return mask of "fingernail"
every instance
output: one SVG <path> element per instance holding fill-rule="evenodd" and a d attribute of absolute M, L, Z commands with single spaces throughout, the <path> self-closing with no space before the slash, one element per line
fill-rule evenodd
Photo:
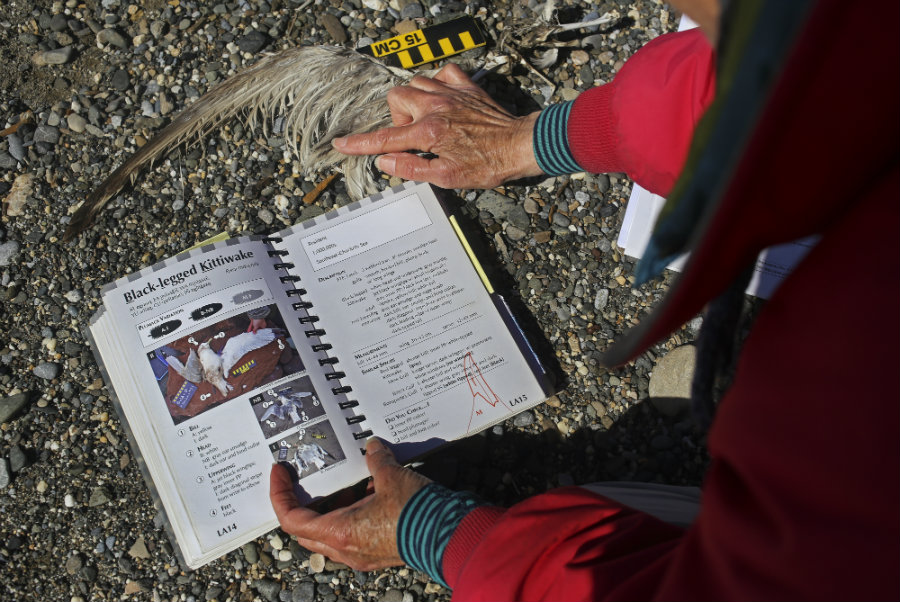
<path fill-rule="evenodd" d="M 339 137 L 332 139 L 331 143 L 333 147 L 337 148 L 344 145 L 345 141 L 345 137 Z"/>
<path fill-rule="evenodd" d="M 391 175 L 393 175 L 394 170 L 396 165 L 396 158 L 388 155 L 382 155 L 376 159 L 376 166 L 382 171 Z"/>

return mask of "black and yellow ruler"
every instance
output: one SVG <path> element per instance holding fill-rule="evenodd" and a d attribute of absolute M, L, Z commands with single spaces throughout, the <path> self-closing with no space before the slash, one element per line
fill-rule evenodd
<path fill-rule="evenodd" d="M 475 20 L 470 16 L 465 16 L 377 42 L 358 50 L 396 67 L 409 68 L 434 61 L 485 45 L 486 41 Z"/>

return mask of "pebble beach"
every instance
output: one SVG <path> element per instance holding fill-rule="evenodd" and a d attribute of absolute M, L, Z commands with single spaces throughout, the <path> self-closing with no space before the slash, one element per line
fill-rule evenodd
<path fill-rule="evenodd" d="M 231 120 L 211 135 L 170 153 L 109 202 L 92 227 L 68 244 L 60 241 L 73 212 L 95 186 L 199 96 L 266 54 L 299 45 L 329 44 L 355 48 L 468 13 L 480 20 L 490 44 L 452 58 L 472 74 L 498 53 L 496 39 L 514 23 L 537 19 L 543 6 L 535 2 L 412 0 L 243 0 L 226 2 L 183 0 L 11 0 L 0 4 L 0 350 L 0 599 L 8 602 L 101 600 L 286 602 L 337 601 L 431 602 L 449 600 L 450 591 L 409 567 L 362 573 L 307 551 L 278 529 L 193 572 L 180 565 L 84 333 L 105 284 L 176 254 L 216 234 L 270 233 L 352 202 L 340 176 L 311 198 L 327 174 L 307 174 L 291 157 L 276 114 L 264 127 Z M 609 480 L 699 485 L 708 462 L 704 436 L 690 418 L 683 399 L 692 365 L 691 347 L 702 320 L 698 317 L 624 367 L 605 369 L 599 355 L 660 301 L 673 275 L 633 288 L 633 261 L 615 245 L 633 183 L 623 174 L 576 174 L 479 191 L 453 190 L 451 203 L 495 287 L 505 295 L 537 352 L 558 381 L 558 393 L 545 403 L 427 457 L 417 469 L 447 486 L 473 491 L 502 507 L 555 487 Z M 540 67 L 526 68 L 512 58 L 478 82 L 514 114 L 526 114 L 612 80 L 627 58 L 653 38 L 677 29 L 680 15 L 661 1 L 558 2 L 555 19 L 566 24 L 611 16 L 607 24 L 560 35 L 561 48 L 522 48 Z"/>

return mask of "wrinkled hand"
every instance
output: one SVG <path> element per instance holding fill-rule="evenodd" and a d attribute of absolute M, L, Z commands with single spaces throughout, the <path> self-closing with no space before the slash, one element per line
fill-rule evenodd
<path fill-rule="evenodd" d="M 377 168 L 388 174 L 411 180 L 427 181 L 443 188 L 493 188 L 507 181 L 524 177 L 542 175 L 532 150 L 532 135 L 537 113 L 522 117 L 514 117 L 494 101 L 455 64 L 448 64 L 432 78 L 416 75 L 408 85 L 395 87 L 388 93 L 387 98 L 394 126 L 369 133 L 351 135 L 333 140 L 334 148 L 345 155 L 382 154 L 376 161 Z M 438 157 L 426 158 L 405 151 L 425 151 Z"/>
<path fill-rule="evenodd" d="M 391 452 L 380 440 L 370 439 L 367 444 L 366 461 L 374 483 L 374 492 L 350 506 L 322 514 L 301 506 L 293 493 L 290 475 L 285 468 L 277 464 L 272 467 L 270 487 L 271 502 L 283 530 L 295 536 L 300 545 L 358 570 L 370 570 L 403 564 L 397 548 L 396 533 L 400 513 L 411 496 L 431 481 L 427 478 L 399 465 Z"/>

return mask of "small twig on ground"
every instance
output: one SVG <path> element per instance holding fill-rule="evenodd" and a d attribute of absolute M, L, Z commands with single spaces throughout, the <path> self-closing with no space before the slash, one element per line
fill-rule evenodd
<path fill-rule="evenodd" d="M 315 202 L 321 194 L 336 177 L 337 173 L 336 172 L 329 175 L 318 184 L 316 185 L 314 189 L 304 195 L 302 200 L 304 204 L 309 205 Z"/>

